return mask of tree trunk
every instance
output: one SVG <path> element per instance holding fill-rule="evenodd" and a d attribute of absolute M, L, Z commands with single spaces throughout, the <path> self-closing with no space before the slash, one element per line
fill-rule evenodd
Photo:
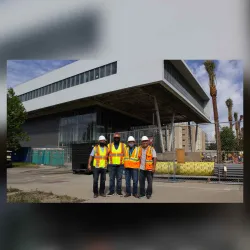
<path fill-rule="evenodd" d="M 215 133 L 217 148 L 217 163 L 221 163 L 222 162 L 221 145 L 220 133 L 219 126 L 219 119 L 218 115 L 217 100 L 216 95 L 212 95 L 211 98 L 212 96 L 213 110 L 214 114 L 215 128 Z"/>

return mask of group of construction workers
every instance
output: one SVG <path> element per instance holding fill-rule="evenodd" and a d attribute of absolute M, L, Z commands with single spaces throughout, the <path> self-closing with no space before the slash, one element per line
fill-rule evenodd
<path fill-rule="evenodd" d="M 157 158 L 155 149 L 150 145 L 149 139 L 146 135 L 141 138 L 141 146 L 137 146 L 134 136 L 129 136 L 126 144 L 120 141 L 120 133 L 114 133 L 114 142 L 107 144 L 107 139 L 103 136 L 99 136 L 99 144 L 93 147 L 88 163 L 88 170 L 93 172 L 93 187 L 94 199 L 99 196 L 106 197 L 105 190 L 106 172 L 108 167 L 110 180 L 109 185 L 109 191 L 107 196 L 112 196 L 116 194 L 122 197 L 129 197 L 132 195 L 136 198 L 141 198 L 146 197 L 150 199 L 152 195 L 152 189 L 153 175 L 155 171 Z M 126 190 L 126 194 L 123 196 L 122 189 L 122 179 L 124 170 L 125 170 Z M 99 175 L 100 177 L 100 185 L 98 190 L 98 185 Z M 131 190 L 131 178 L 133 181 L 133 187 Z M 147 179 L 147 189 L 145 189 L 145 182 Z M 140 185 L 139 193 L 138 190 L 138 181 Z M 93 160 L 93 170 L 91 166 Z"/>

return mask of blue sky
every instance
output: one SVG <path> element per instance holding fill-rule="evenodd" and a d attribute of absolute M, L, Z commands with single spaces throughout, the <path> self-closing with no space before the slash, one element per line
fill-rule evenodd
<path fill-rule="evenodd" d="M 234 104 L 233 108 L 233 112 L 235 111 L 239 113 L 239 115 L 243 114 L 243 66 L 242 61 L 238 60 L 216 60 L 216 71 L 217 85 L 218 95 L 217 99 L 220 122 L 226 122 L 228 119 L 227 108 L 225 104 L 226 99 L 231 98 Z M 71 63 L 75 62 L 77 60 L 10 60 L 7 64 L 7 87 L 13 87 L 17 85 L 42 75 L 48 72 L 64 66 Z M 203 64 L 204 60 L 186 60 L 187 64 L 205 91 L 209 94 L 209 90 L 208 77 Z M 211 120 L 213 120 L 213 113 L 211 108 Z M 211 131 L 213 131 L 213 127 L 211 125 Z"/>

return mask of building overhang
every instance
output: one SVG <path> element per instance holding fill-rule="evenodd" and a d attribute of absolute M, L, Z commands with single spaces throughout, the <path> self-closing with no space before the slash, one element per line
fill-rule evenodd
<path fill-rule="evenodd" d="M 136 118 L 148 124 L 153 124 L 153 114 L 155 113 L 154 96 L 156 97 L 158 104 L 162 124 L 167 124 L 172 121 L 173 113 L 175 114 L 175 122 L 182 122 L 193 121 L 197 123 L 205 123 L 210 122 L 207 117 L 188 105 L 165 87 L 163 82 L 159 81 L 154 83 L 139 86 L 120 90 L 94 96 L 46 108 L 27 113 L 29 118 L 67 111 L 80 109 L 85 107 L 94 106 L 99 106 L 119 112 L 130 117 Z M 154 119 L 156 122 L 156 115 Z"/>

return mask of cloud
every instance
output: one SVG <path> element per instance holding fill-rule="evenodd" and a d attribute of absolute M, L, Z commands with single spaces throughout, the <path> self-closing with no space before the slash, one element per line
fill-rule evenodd
<path fill-rule="evenodd" d="M 223 126 L 228 126 L 228 111 L 225 102 L 230 97 L 233 101 L 233 112 L 238 112 L 239 116 L 242 114 L 243 116 L 243 65 L 242 61 L 238 60 L 232 60 L 224 61 L 226 60 L 216 61 L 216 68 L 217 90 L 217 101 L 219 117 L 220 125 Z M 209 81 L 207 73 L 203 64 L 204 60 L 198 60 L 190 61 L 186 61 L 194 75 L 201 85 L 205 91 L 209 94 Z M 208 135 L 209 140 L 214 138 L 214 125 L 213 124 L 209 125 L 200 125 Z M 213 110 L 211 107 L 211 114 L 212 122 L 214 122 L 213 115 Z"/>
<path fill-rule="evenodd" d="M 51 71 L 59 68 L 71 63 L 75 62 L 75 60 L 9 60 L 7 63 L 7 88 L 14 87 L 19 84 L 23 83 L 32 79 L 38 77 Z"/>

